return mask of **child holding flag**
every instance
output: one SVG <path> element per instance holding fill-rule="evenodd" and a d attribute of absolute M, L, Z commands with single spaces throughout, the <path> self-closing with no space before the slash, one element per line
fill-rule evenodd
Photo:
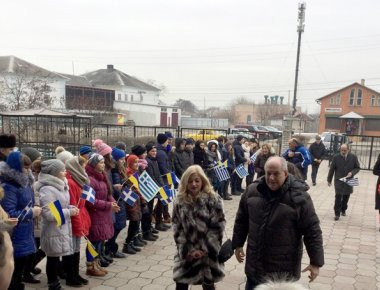
<path fill-rule="evenodd" d="M 25 266 L 33 259 L 36 249 L 33 232 L 33 217 L 39 216 L 41 212 L 41 208 L 34 206 L 34 195 L 32 187 L 33 181 L 33 177 L 30 171 L 24 168 L 32 163 L 29 158 L 19 152 L 11 152 L 8 156 L 6 162 L 0 162 L 0 178 L 5 194 L 4 198 L 1 202 L 3 209 L 8 213 L 9 217 L 19 221 L 11 235 L 14 251 L 14 261 L 15 267 L 9 289 L 23 289 L 22 277 Z"/>
<path fill-rule="evenodd" d="M 48 280 L 49 290 L 62 289 L 58 277 L 59 259 L 62 257 L 63 266 L 67 274 L 66 281 L 66 285 L 78 286 L 77 281 L 73 279 L 72 270 L 72 264 L 73 244 L 72 237 L 71 216 L 76 216 L 80 213 L 76 206 L 70 206 L 70 196 L 68 190 L 68 185 L 66 177 L 66 172 L 64 163 L 57 159 L 42 161 L 38 182 L 37 180 L 35 187 L 40 195 L 40 204 L 42 208 L 41 248 L 45 253 L 47 257 L 46 270 Z"/>
<path fill-rule="evenodd" d="M 73 277 L 72 279 L 77 282 L 76 284 L 87 285 L 89 280 L 82 278 L 79 274 L 80 252 L 81 237 L 88 236 L 91 225 L 91 220 L 88 212 L 85 206 L 86 200 L 81 198 L 84 186 L 90 183 L 87 173 L 86 173 L 84 168 L 80 163 L 86 164 L 84 157 L 78 156 L 80 157 L 75 156 L 66 161 L 65 165 L 67 172 L 66 177 L 68 182 L 70 199 L 70 205 L 77 206 L 79 210 L 79 215 L 71 217 L 72 228 L 73 246 L 74 253 L 71 258 L 72 266 L 71 265 L 72 272 L 70 273 Z M 90 274 L 97 274 L 101 271 L 97 269 Z"/>

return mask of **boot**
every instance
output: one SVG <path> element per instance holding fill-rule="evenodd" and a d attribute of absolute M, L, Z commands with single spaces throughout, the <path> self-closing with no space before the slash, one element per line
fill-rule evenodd
<path fill-rule="evenodd" d="M 104 244 L 102 244 L 100 256 L 110 264 L 113 263 L 113 258 L 110 256 L 106 254 L 106 252 Z"/>
<path fill-rule="evenodd" d="M 162 231 L 166 231 L 169 229 L 163 225 L 165 224 L 160 223 L 158 224 L 156 224 L 155 228 L 157 229 L 155 230 Z"/>
<path fill-rule="evenodd" d="M 156 229 L 152 227 L 151 226 L 151 230 L 152 234 L 159 234 L 159 231 Z"/>
<path fill-rule="evenodd" d="M 148 241 L 156 241 L 157 239 L 156 237 L 155 239 L 151 232 L 148 232 L 143 234 L 143 238 Z"/>
<path fill-rule="evenodd" d="M 99 264 L 102 268 L 107 267 L 111 264 L 100 255 L 99 256 Z"/>
<path fill-rule="evenodd" d="M 37 284 L 41 282 L 41 281 L 33 277 L 30 273 L 26 274 L 24 273 L 22 280 L 22 282 L 33 284 Z"/>
<path fill-rule="evenodd" d="M 141 248 L 138 247 L 134 245 L 134 244 L 133 240 L 130 244 L 130 245 L 132 248 L 133 249 L 137 252 L 141 252 Z"/>
<path fill-rule="evenodd" d="M 58 279 L 58 281 L 51 283 L 47 286 L 49 286 L 48 289 L 51 290 L 64 290 L 64 289 L 61 285 L 59 281 Z"/>
<path fill-rule="evenodd" d="M 146 245 L 140 241 L 136 235 L 133 240 L 133 245 L 136 247 L 142 247 Z"/>
<path fill-rule="evenodd" d="M 80 252 L 76 252 L 78 253 L 74 253 L 73 264 L 74 269 L 75 273 L 76 277 L 77 275 L 77 280 L 79 280 L 80 281 L 82 285 L 88 285 L 89 281 L 86 279 L 80 276 L 79 272 L 80 256 Z"/>
<path fill-rule="evenodd" d="M 105 276 L 107 274 L 104 272 L 99 270 L 96 266 L 96 262 L 94 261 L 90 262 L 87 262 L 86 265 L 87 266 L 86 275 L 90 276 L 101 277 Z"/>
<path fill-rule="evenodd" d="M 46 256 L 46 254 L 40 249 L 39 248 L 35 255 L 33 261 L 31 273 L 35 275 L 37 275 L 41 273 L 41 269 L 37 267 L 36 267 L 42 259 L 43 260 Z"/>
<path fill-rule="evenodd" d="M 224 200 L 231 200 L 233 199 L 229 196 L 228 192 L 224 192 L 223 197 Z"/>
<path fill-rule="evenodd" d="M 63 266 L 67 275 L 66 278 L 66 285 L 69 286 L 77 288 L 82 287 L 82 283 L 79 280 L 77 276 L 78 276 L 76 272 L 76 267 L 75 263 L 74 254 L 62 258 L 62 260 Z"/>
<path fill-rule="evenodd" d="M 136 252 L 130 245 L 130 243 L 125 243 L 123 247 L 122 252 L 126 254 L 130 254 L 132 255 L 136 254 Z"/>
<path fill-rule="evenodd" d="M 105 272 L 103 273 L 108 274 L 108 271 L 106 269 L 102 268 L 100 264 L 100 260 L 99 259 L 95 259 L 95 264 L 96 268 L 102 272 Z"/>
<path fill-rule="evenodd" d="M 141 233 L 137 235 L 137 239 L 143 244 L 144 244 L 144 246 L 148 244 L 143 238 L 143 233 L 142 235 Z"/>

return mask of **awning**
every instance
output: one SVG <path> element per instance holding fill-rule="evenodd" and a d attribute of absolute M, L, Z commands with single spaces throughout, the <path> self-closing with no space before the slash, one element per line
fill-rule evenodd
<path fill-rule="evenodd" d="M 354 112 L 350 112 L 344 115 L 339 117 L 339 118 L 346 119 L 364 119 L 364 117 Z"/>

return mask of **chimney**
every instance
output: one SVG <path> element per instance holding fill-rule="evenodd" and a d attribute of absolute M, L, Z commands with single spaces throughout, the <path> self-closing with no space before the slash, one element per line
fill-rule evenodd
<path fill-rule="evenodd" d="M 361 79 L 361 85 L 365 86 L 365 79 Z"/>
<path fill-rule="evenodd" d="M 107 66 L 107 70 L 108 72 L 112 72 L 114 70 L 114 66 L 112 64 L 108 64 Z"/>
<path fill-rule="evenodd" d="M 280 104 L 283 105 L 284 96 L 280 96 Z"/>
<path fill-rule="evenodd" d="M 264 95 L 265 100 L 265 104 L 269 103 L 268 102 L 268 98 L 269 96 L 268 95 Z"/>
<path fill-rule="evenodd" d="M 279 104 L 278 103 L 279 96 L 278 95 L 274 96 L 274 98 L 275 104 Z"/>

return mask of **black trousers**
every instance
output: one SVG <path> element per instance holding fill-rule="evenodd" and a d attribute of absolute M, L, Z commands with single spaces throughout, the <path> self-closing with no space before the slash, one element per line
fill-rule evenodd
<path fill-rule="evenodd" d="M 129 243 L 133 241 L 133 240 L 137 235 L 139 231 L 140 225 L 140 221 L 130 221 L 129 224 L 128 229 L 128 233 L 126 238 L 125 243 Z"/>
<path fill-rule="evenodd" d="M 143 209 L 142 207 L 142 211 L 141 228 L 143 233 L 147 233 L 150 231 L 151 227 L 152 219 L 153 207 L 154 203 L 154 199 L 152 199 Z"/>
<path fill-rule="evenodd" d="M 318 171 L 320 165 L 321 164 L 313 161 L 312 166 L 311 178 L 313 183 L 316 183 L 316 179 Z"/>
<path fill-rule="evenodd" d="M 253 290 L 256 286 L 260 285 L 259 284 L 247 277 L 246 285 L 245 286 L 245 290 Z"/>
<path fill-rule="evenodd" d="M 176 290 L 187 290 L 189 289 L 189 285 L 188 284 L 176 283 Z M 203 283 L 202 285 L 202 289 L 205 290 L 215 290 L 215 286 L 212 282 L 212 284 L 207 284 Z"/>
<path fill-rule="evenodd" d="M 105 244 L 105 249 L 108 255 L 109 252 L 114 253 L 116 253 L 118 250 L 118 243 L 117 245 L 116 240 L 118 236 L 121 231 L 122 230 L 116 230 L 114 227 L 114 234 L 112 238 L 108 240 Z"/>
<path fill-rule="evenodd" d="M 25 267 L 28 264 L 33 260 L 34 256 L 34 254 L 22 257 L 14 258 L 14 270 L 9 288 L 7 289 L 12 290 L 17 290 L 24 289 L 24 285 L 22 282 L 22 278 Z"/>
<path fill-rule="evenodd" d="M 350 194 L 345 195 L 341 194 L 336 194 L 335 197 L 334 211 L 336 216 L 340 216 L 341 212 L 346 211 L 348 206 L 348 202 L 350 197 Z"/>
<path fill-rule="evenodd" d="M 242 189 L 242 179 L 238 176 L 236 172 L 234 174 L 233 172 L 231 183 L 231 189 L 232 193 L 234 191 L 241 191 Z"/>

